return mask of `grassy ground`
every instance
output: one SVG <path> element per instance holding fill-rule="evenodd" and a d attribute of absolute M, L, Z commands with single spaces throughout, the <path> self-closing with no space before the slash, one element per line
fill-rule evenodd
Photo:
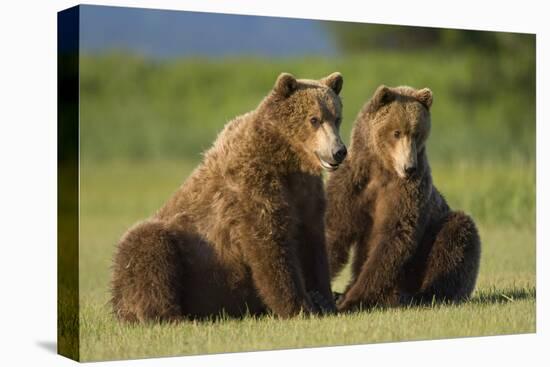
<path fill-rule="evenodd" d="M 129 326 L 119 323 L 111 316 L 108 301 L 109 268 L 115 244 L 121 234 L 134 222 L 151 214 L 178 186 L 195 164 L 191 162 L 158 161 L 146 163 L 113 162 L 109 163 L 83 162 L 81 169 L 81 242 L 80 246 L 81 292 L 81 360 L 117 359 L 126 358 L 321 346 L 531 332 L 535 332 L 535 241 L 534 218 L 534 164 L 503 165 L 495 164 L 472 165 L 466 163 L 448 166 L 438 165 L 434 167 L 435 181 L 453 206 L 464 208 L 478 219 L 483 245 L 482 263 L 477 289 L 471 302 L 458 306 L 441 305 L 376 311 L 319 318 L 300 317 L 293 320 L 279 320 L 269 317 L 162 325 Z M 346 273 L 334 282 L 334 290 L 343 290 L 347 277 Z M 475 177 L 477 185 L 470 185 Z"/>
<path fill-rule="evenodd" d="M 81 157 L 80 278 L 80 356 L 82 360 L 93 360 L 270 349 L 531 332 L 535 332 L 535 153 L 534 52 L 506 55 L 477 52 L 428 50 L 416 52 L 374 52 L 330 58 L 270 59 L 235 58 L 216 61 L 211 59 L 154 61 L 128 55 L 86 56 L 81 59 L 80 140 Z M 438 305 L 431 307 L 382 310 L 321 318 L 300 318 L 284 321 L 268 317 L 172 325 L 125 326 L 112 318 L 108 304 L 110 265 L 116 242 L 130 225 L 152 214 L 174 192 L 200 159 L 200 152 L 209 146 L 225 122 L 237 115 L 253 109 L 272 86 L 279 72 L 288 71 L 300 77 L 318 78 L 337 70 L 343 73 L 345 80 L 343 92 L 344 112 L 342 137 L 347 141 L 354 117 L 379 84 L 430 87 L 434 92 L 432 134 L 427 145 L 435 182 L 452 206 L 472 214 L 479 226 L 482 242 L 482 259 L 478 285 L 472 300 L 460 306 Z M 343 290 L 348 276 L 344 274 L 334 282 L 334 290 Z"/>

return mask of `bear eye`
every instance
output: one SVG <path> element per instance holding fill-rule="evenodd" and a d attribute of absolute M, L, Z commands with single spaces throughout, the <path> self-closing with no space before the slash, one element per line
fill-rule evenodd
<path fill-rule="evenodd" d="M 395 138 L 399 138 L 401 136 L 401 132 L 399 130 L 395 130 L 393 134 Z"/>
<path fill-rule="evenodd" d="M 319 124 L 319 119 L 316 117 L 312 117 L 310 120 L 311 124 L 315 126 Z"/>

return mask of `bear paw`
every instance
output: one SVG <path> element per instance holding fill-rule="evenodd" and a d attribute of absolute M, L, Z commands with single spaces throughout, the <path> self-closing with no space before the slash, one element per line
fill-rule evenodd
<path fill-rule="evenodd" d="M 317 312 L 321 314 L 326 314 L 335 313 L 336 309 L 335 305 L 333 301 L 323 296 L 320 292 L 315 290 L 307 292 Z"/>

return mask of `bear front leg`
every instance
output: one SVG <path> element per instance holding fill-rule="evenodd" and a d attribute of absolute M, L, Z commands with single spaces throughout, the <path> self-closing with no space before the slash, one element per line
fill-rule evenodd
<path fill-rule="evenodd" d="M 350 255 L 350 251 L 356 239 L 358 229 L 365 231 L 368 224 L 363 221 L 358 221 L 359 214 L 354 211 L 350 203 L 357 200 L 355 196 L 348 192 L 341 192 L 341 187 L 348 187 L 337 182 L 333 176 L 328 182 L 327 187 L 327 202 L 326 211 L 324 217 L 324 222 L 326 233 L 326 245 L 331 279 L 334 279 L 341 271 L 348 262 Z"/>
<path fill-rule="evenodd" d="M 408 225 L 408 231 L 400 225 L 396 225 L 394 230 L 375 230 L 376 235 L 372 240 L 368 257 L 355 281 L 348 289 L 337 305 L 339 311 L 348 311 L 360 306 L 368 308 L 378 305 L 382 306 L 395 305 L 399 304 L 399 295 L 394 289 L 403 266 L 414 252 L 417 243 L 414 228 Z M 359 246 L 367 246 L 364 242 Z"/>
<path fill-rule="evenodd" d="M 239 236 L 234 239 L 239 243 L 246 263 L 251 270 L 252 280 L 258 294 L 264 305 L 274 313 L 282 317 L 292 317 L 303 311 L 309 313 L 313 311 L 313 305 L 306 291 L 298 252 L 299 250 L 295 238 L 295 227 L 288 203 L 284 200 L 286 192 L 273 177 L 266 177 L 260 186 L 257 181 L 250 184 L 251 190 L 240 201 L 243 207 L 241 220 L 237 224 L 233 232 Z"/>
<path fill-rule="evenodd" d="M 326 232 L 326 246 L 328 255 L 328 259 L 330 278 L 333 279 L 340 273 L 349 260 L 350 252 L 354 242 L 351 235 L 339 230 L 338 228 L 329 228 Z"/>
<path fill-rule="evenodd" d="M 318 224 L 316 229 L 310 228 L 307 230 L 299 244 L 303 276 L 305 281 L 306 288 L 310 295 L 315 294 L 312 300 L 318 306 L 321 313 L 331 313 L 336 312 L 336 307 L 333 298 L 330 281 L 330 274 L 324 234 L 324 226 Z"/>
<path fill-rule="evenodd" d="M 263 302 L 273 313 L 285 318 L 294 316 L 298 314 L 302 311 L 308 313 L 313 311 L 313 306 L 309 297 L 306 292 L 304 282 L 301 276 L 299 266 L 299 262 L 294 249 L 290 248 L 287 244 L 282 244 L 269 238 L 250 246 L 246 254 L 247 261 L 251 269 L 254 284 Z"/>

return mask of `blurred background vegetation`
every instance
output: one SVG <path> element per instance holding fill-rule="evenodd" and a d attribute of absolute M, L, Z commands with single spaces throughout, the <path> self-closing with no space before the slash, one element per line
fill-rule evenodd
<path fill-rule="evenodd" d="M 284 70 L 305 78 L 319 78 L 334 71 L 342 72 L 345 79 L 342 95 L 344 103 L 343 139 L 347 141 L 357 112 L 379 84 L 430 87 L 434 93 L 432 134 L 428 144 L 428 152 L 433 166 L 453 167 L 456 174 L 463 165 L 474 167 L 464 173 L 475 172 L 470 185 L 481 185 L 475 179 L 486 170 L 500 168 L 506 179 L 498 181 L 498 189 L 490 196 L 501 196 L 504 205 L 499 209 L 476 199 L 471 201 L 471 210 L 489 220 L 526 221 L 534 225 L 535 99 L 535 39 L 534 35 L 349 23 L 328 23 L 322 23 L 325 32 L 336 46 L 336 53 L 275 57 L 266 57 L 243 54 L 219 57 L 193 56 L 159 59 L 128 52 L 114 51 L 84 54 L 81 59 L 81 159 L 92 162 L 186 160 L 192 167 L 199 162 L 202 152 L 209 147 L 226 122 L 238 115 L 253 109 L 270 90 L 278 74 Z M 506 181 L 516 179 L 530 183 L 525 189 L 507 188 Z M 529 172 L 514 172 L 513 167 L 524 170 L 529 166 Z"/>
<path fill-rule="evenodd" d="M 464 159 L 468 157 L 482 160 L 515 158 L 528 159 L 534 154 L 535 106 L 535 39 L 532 35 L 345 23 L 328 23 L 327 30 L 338 46 L 339 53 L 334 56 L 319 55 L 282 58 L 239 57 L 235 56 L 220 58 L 198 57 L 174 58 L 161 61 L 133 54 L 114 52 L 98 55 L 86 55 L 81 59 L 82 124 L 88 128 L 82 139 L 83 158 L 98 160 L 121 158 L 133 160 L 196 156 L 209 146 L 224 123 L 237 115 L 253 109 L 268 92 L 281 71 L 291 72 L 299 77 L 319 78 L 335 70 L 342 72 L 345 79 L 344 93 L 345 115 L 342 135 L 347 139 L 355 115 L 379 84 L 430 87 L 435 95 L 433 137 L 430 141 L 430 152 L 434 160 Z"/>

